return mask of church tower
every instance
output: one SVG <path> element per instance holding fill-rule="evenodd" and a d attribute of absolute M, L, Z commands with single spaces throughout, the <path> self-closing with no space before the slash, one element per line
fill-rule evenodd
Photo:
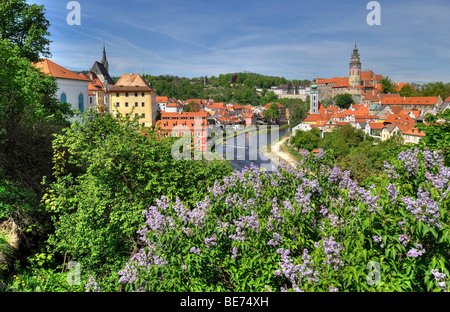
<path fill-rule="evenodd" d="M 106 55 L 105 43 L 103 46 L 103 57 L 101 63 L 105 68 L 108 73 L 109 71 L 109 67 Z"/>
<path fill-rule="evenodd" d="M 349 69 L 349 86 L 357 86 L 361 85 L 361 66 L 360 55 L 355 41 L 355 47 L 352 54 Z"/>
<path fill-rule="evenodd" d="M 311 87 L 310 104 L 310 113 L 313 114 L 319 114 L 319 93 L 317 87 L 316 80 L 314 77 L 313 83 Z"/>

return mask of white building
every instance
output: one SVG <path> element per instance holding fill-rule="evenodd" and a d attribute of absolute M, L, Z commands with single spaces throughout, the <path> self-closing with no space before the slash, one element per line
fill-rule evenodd
<path fill-rule="evenodd" d="M 70 103 L 73 109 L 83 112 L 88 109 L 88 102 L 89 98 L 88 89 L 90 80 L 71 71 L 47 59 L 45 59 L 35 65 L 46 74 L 56 78 L 58 89 L 56 95 L 60 102 Z"/>

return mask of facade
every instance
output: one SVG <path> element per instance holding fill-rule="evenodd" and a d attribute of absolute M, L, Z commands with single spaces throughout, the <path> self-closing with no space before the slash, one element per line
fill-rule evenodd
<path fill-rule="evenodd" d="M 192 135 L 194 146 L 194 148 L 202 151 L 206 151 L 208 134 L 207 128 L 208 122 L 207 120 L 208 114 L 205 110 L 200 112 L 177 112 L 179 113 L 165 112 L 161 112 L 161 119 L 156 123 L 156 127 L 166 135 L 171 136 L 180 137 L 184 135 Z"/>
<path fill-rule="evenodd" d="M 54 77 L 58 86 L 56 95 L 60 102 L 70 103 L 73 109 L 84 113 L 88 108 L 89 90 L 88 91 L 90 80 L 71 71 L 47 59 L 45 59 L 39 62 L 34 65 L 41 70 L 45 74 Z"/>
<path fill-rule="evenodd" d="M 432 96 L 429 97 L 387 97 L 383 98 L 380 102 L 380 107 L 384 108 L 388 106 L 400 106 L 402 110 L 431 110 L 438 111 L 443 102 L 442 98 L 439 96 L 436 97 Z"/>
<path fill-rule="evenodd" d="M 140 117 L 140 122 L 146 126 L 151 126 L 156 124 L 157 107 L 156 98 L 156 93 L 146 80 L 141 75 L 135 74 L 124 74 L 119 79 L 115 85 L 110 87 L 111 109 L 112 113 L 119 113 L 125 116 L 136 117 Z"/>

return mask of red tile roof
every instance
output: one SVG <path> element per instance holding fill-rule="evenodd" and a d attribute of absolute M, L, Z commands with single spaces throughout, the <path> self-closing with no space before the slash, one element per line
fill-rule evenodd
<path fill-rule="evenodd" d="M 90 81 L 91 80 L 81 75 L 79 75 L 53 62 L 47 59 L 45 59 L 33 65 L 36 65 L 34 66 L 40 69 L 43 73 L 51 76 L 57 78 L 76 80 L 86 81 Z"/>
<path fill-rule="evenodd" d="M 434 105 L 438 101 L 439 97 L 435 96 L 435 97 L 431 96 L 429 97 L 387 97 L 383 99 L 382 100 L 382 104 L 387 105 Z"/>

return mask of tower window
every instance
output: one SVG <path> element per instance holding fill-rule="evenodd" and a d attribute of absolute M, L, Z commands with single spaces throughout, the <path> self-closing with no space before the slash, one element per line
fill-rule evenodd
<path fill-rule="evenodd" d="M 116 93 L 116 97 L 120 97 L 120 93 Z"/>
<path fill-rule="evenodd" d="M 135 97 L 138 97 L 138 93 L 135 93 Z"/>
<path fill-rule="evenodd" d="M 142 102 L 142 107 L 145 107 L 145 102 Z"/>
<path fill-rule="evenodd" d="M 145 97 L 145 93 L 142 93 L 142 97 Z"/>
<path fill-rule="evenodd" d="M 128 107 L 128 102 L 126 102 L 125 105 L 125 107 Z"/>
<path fill-rule="evenodd" d="M 125 96 L 128 97 L 129 95 L 129 93 L 126 93 Z"/>
<path fill-rule="evenodd" d="M 135 107 L 138 107 L 138 102 L 135 102 Z"/>

